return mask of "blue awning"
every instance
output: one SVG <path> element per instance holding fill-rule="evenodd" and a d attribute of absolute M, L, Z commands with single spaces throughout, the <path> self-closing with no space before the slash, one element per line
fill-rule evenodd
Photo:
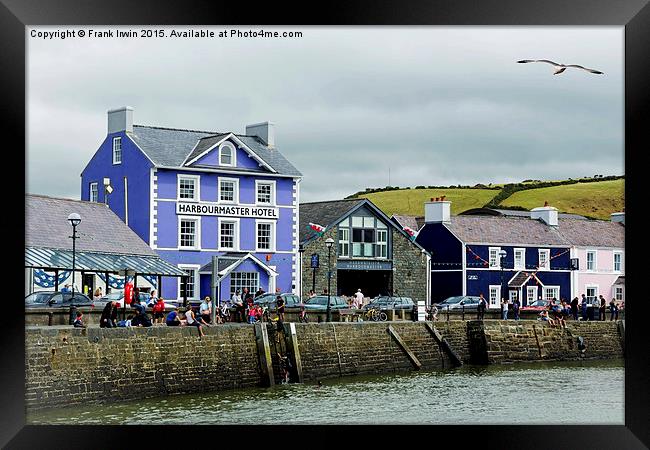
<path fill-rule="evenodd" d="M 187 275 L 184 271 L 157 256 L 128 255 L 81 251 L 76 251 L 75 256 L 75 269 L 79 271 L 116 273 L 125 269 L 133 270 L 139 275 L 182 276 Z M 46 248 L 25 247 L 25 267 L 49 270 L 72 270 L 72 251 L 66 250 Z"/>

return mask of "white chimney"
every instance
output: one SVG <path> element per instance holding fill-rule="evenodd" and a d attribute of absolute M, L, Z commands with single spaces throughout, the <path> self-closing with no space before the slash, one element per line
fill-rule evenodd
<path fill-rule="evenodd" d="M 548 205 L 546 201 L 544 207 L 538 207 L 531 210 L 531 219 L 540 219 L 548 225 L 551 226 L 558 226 L 558 212 L 557 208 Z"/>
<path fill-rule="evenodd" d="M 125 131 L 129 132 L 133 132 L 133 114 L 134 108 L 129 106 L 126 106 L 108 111 L 108 134 Z"/>
<path fill-rule="evenodd" d="M 263 140 L 267 144 L 268 148 L 275 148 L 275 124 L 271 122 L 267 121 L 261 123 L 246 125 L 246 136 L 257 136 Z"/>
<path fill-rule="evenodd" d="M 450 223 L 451 201 L 445 201 L 445 196 L 437 198 L 431 198 L 431 202 L 425 202 L 425 223 Z"/>
<path fill-rule="evenodd" d="M 613 213 L 610 215 L 612 223 L 613 222 L 622 223 L 624 226 L 625 222 L 625 212 L 616 212 L 618 213 Z"/>

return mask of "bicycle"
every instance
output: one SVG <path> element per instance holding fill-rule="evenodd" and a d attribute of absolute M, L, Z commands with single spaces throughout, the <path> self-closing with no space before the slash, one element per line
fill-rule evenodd
<path fill-rule="evenodd" d="M 380 321 L 386 321 L 387 319 L 387 314 L 383 311 L 380 310 L 376 308 L 370 308 L 364 313 L 363 317 L 367 319 L 375 321 L 375 322 Z"/>

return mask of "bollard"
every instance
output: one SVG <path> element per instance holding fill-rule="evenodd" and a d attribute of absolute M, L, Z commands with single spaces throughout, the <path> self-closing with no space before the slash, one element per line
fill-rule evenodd
<path fill-rule="evenodd" d="M 466 306 L 462 305 L 462 318 L 463 322 L 465 320 L 464 317 L 465 307 Z"/>
<path fill-rule="evenodd" d="M 447 305 L 447 323 L 449 320 L 449 305 Z"/>

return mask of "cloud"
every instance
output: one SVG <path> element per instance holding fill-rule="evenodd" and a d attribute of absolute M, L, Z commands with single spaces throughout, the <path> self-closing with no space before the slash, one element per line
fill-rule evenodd
<path fill-rule="evenodd" d="M 123 105 L 135 106 L 135 123 L 182 128 L 243 132 L 246 124 L 272 119 L 277 124 L 276 141 L 283 154 L 305 175 L 300 189 L 303 201 L 339 198 L 367 187 L 387 185 L 390 167 L 391 183 L 403 186 L 518 181 L 528 178 L 553 179 L 586 175 L 623 173 L 623 28 L 515 27 L 301 27 L 302 39 L 158 39 L 40 40 L 28 37 L 28 123 L 27 192 L 79 198 L 79 174 L 106 135 L 106 110 Z M 516 60 L 544 58 L 593 67 L 606 72 L 602 77 L 575 70 L 554 77 L 550 66 L 543 64 L 517 64 Z M 290 28 L 264 28 L 283 31 Z"/>

